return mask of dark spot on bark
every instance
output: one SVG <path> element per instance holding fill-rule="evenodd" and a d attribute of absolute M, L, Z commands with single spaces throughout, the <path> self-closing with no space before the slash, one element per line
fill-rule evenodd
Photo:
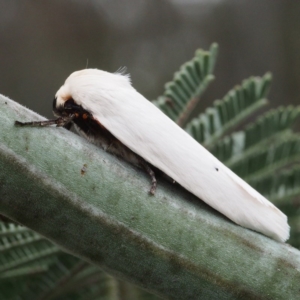
<path fill-rule="evenodd" d="M 219 171 L 219 169 L 217 168 L 214 169 L 217 171 Z"/>
<path fill-rule="evenodd" d="M 87 170 L 87 164 L 84 164 L 82 168 L 81 169 L 81 175 L 85 175 L 85 174 Z"/>

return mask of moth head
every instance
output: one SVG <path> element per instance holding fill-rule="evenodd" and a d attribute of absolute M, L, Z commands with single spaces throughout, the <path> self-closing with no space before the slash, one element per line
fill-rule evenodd
<path fill-rule="evenodd" d="M 68 85 L 64 84 L 57 92 L 53 101 L 53 111 L 54 115 L 59 116 L 67 116 L 69 115 L 68 108 L 68 104 L 73 103 L 74 103 L 74 99 L 73 99 L 69 89 Z"/>
<path fill-rule="evenodd" d="M 67 116 L 70 112 L 71 108 L 75 105 L 81 105 L 80 98 L 85 98 L 79 95 L 85 94 L 83 86 L 86 86 L 87 76 L 90 72 L 89 69 L 83 70 L 74 72 L 67 78 L 65 82 L 56 93 L 55 98 L 53 102 L 53 111 L 55 115 L 62 116 Z"/>
<path fill-rule="evenodd" d="M 53 104 L 53 110 L 54 114 L 59 116 L 66 115 L 70 109 L 71 104 L 80 106 L 87 110 L 91 110 L 92 105 L 94 108 L 94 103 L 97 102 L 100 104 L 106 99 L 108 101 L 111 94 L 116 91 L 123 91 L 127 89 L 132 89 L 129 75 L 124 74 L 124 70 L 120 70 L 115 73 L 111 73 L 96 69 L 86 69 L 74 72 L 67 78 L 63 86 L 57 91 Z"/>

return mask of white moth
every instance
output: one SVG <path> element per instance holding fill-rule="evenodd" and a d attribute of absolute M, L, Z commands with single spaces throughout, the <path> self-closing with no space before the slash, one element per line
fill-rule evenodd
<path fill-rule="evenodd" d="M 41 126 L 55 124 L 62 126 L 73 124 L 82 135 L 95 142 L 106 150 L 118 155 L 143 168 L 151 175 L 152 183 L 150 192 L 154 194 L 156 186 L 156 180 L 151 165 L 162 171 L 186 189 L 223 214 L 237 224 L 261 233 L 283 243 L 289 238 L 289 227 L 286 216 L 270 202 L 228 168 L 144 97 L 133 88 L 128 76 L 118 73 L 110 73 L 95 69 L 86 69 L 71 74 L 56 94 L 53 105 L 54 112 L 59 118 L 55 120 L 25 123 L 15 122 L 19 125 L 28 125 Z"/>

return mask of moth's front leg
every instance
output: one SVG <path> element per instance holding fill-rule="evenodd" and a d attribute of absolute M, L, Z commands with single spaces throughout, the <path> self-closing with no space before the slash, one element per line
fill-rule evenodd
<path fill-rule="evenodd" d="M 56 119 L 41 121 L 23 122 L 15 121 L 15 125 L 18 126 L 23 126 L 38 127 L 42 127 L 46 126 L 55 125 L 58 127 L 66 126 L 68 124 L 77 116 L 74 114 L 73 114 L 69 116 L 63 116 Z"/>

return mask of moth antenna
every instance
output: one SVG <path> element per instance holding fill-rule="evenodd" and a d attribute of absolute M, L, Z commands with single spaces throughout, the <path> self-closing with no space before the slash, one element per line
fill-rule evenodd
<path fill-rule="evenodd" d="M 126 75 L 124 76 L 129 76 L 129 74 L 127 72 L 127 67 L 125 66 L 121 66 L 123 67 L 119 67 L 115 73 L 115 74 Z"/>

